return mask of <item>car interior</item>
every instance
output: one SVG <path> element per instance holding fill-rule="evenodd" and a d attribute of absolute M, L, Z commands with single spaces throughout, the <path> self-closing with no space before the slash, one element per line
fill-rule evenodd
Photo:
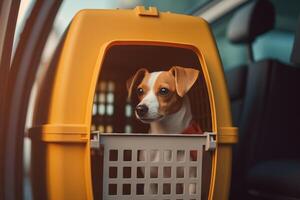
<path fill-rule="evenodd" d="M 246 46 L 247 50 L 247 63 L 226 71 L 225 73 L 228 85 L 231 102 L 232 114 L 234 122 L 239 128 L 239 142 L 235 150 L 232 181 L 231 196 L 232 199 L 243 199 L 246 197 L 250 199 L 288 199 L 299 198 L 299 183 L 298 179 L 299 173 L 299 151 L 297 147 L 299 144 L 299 129 L 297 122 L 299 119 L 299 105 L 300 96 L 297 90 L 300 80 L 300 71 L 297 67 L 299 63 L 296 55 L 299 47 L 297 35 L 296 35 L 289 63 L 285 63 L 278 58 L 267 57 L 260 59 L 255 59 L 255 48 L 253 48 L 254 42 L 259 39 L 262 35 L 267 34 L 275 28 L 275 14 L 276 10 L 270 1 L 257 1 L 252 2 L 238 10 L 230 20 L 227 30 L 227 36 L 230 42 L 236 45 L 241 44 Z"/>
<path fill-rule="evenodd" d="M 225 0 L 207 0 L 205 1 L 192 1 L 195 7 L 173 8 L 178 13 L 205 18 L 209 24 L 222 62 L 230 104 L 233 125 L 238 128 L 238 143 L 233 146 L 231 180 L 228 200 L 300 200 L 300 123 L 300 51 L 300 0 L 294 0 L 285 1 L 279 0 L 239 0 L 235 1 Z M 6 193 L 9 195 L 0 195 L 0 200 L 6 197 L 13 197 L 10 199 L 33 199 L 30 178 L 29 162 L 30 146 L 27 141 L 25 122 L 31 121 L 25 118 L 31 116 L 30 105 L 28 111 L 23 113 L 20 123 L 22 134 L 18 136 L 20 144 L 19 148 L 13 152 L 16 156 L 11 157 L 11 162 L 19 166 L 7 165 L 4 169 L 5 158 L 1 151 L 1 167 L 0 186 L 4 181 L 5 169 L 9 171 L 16 180 L 10 182 L 11 187 L 20 188 L 11 190 L 0 187 L 0 193 Z M 55 32 L 59 32 L 54 38 L 56 45 L 49 45 L 53 39 L 41 33 L 38 39 L 47 43 L 52 49 L 45 69 L 27 70 L 33 74 L 29 80 L 38 85 L 41 78 L 49 68 L 49 62 L 55 63 L 57 57 L 56 53 L 60 53 L 61 44 L 65 39 L 65 35 L 69 27 L 69 21 L 66 26 Z M 130 66 L 128 59 L 113 59 L 114 56 L 128 55 L 132 59 L 139 55 L 135 62 L 140 64 L 149 59 L 146 55 L 157 47 L 153 46 L 146 49 L 115 47 L 110 50 L 104 64 L 117 63 L 126 63 Z M 189 57 L 172 59 L 174 55 L 188 54 L 183 50 L 165 47 L 156 51 L 156 57 L 161 56 L 165 59 L 158 60 L 156 64 L 166 66 L 165 60 L 200 65 L 194 55 Z M 9 41 L 2 47 L 8 46 L 12 55 L 26 54 L 21 50 L 25 43 L 19 43 L 20 47 L 15 47 L 19 40 L 13 41 L 14 29 L 7 24 L 7 30 L 12 29 L 12 35 L 2 41 Z M 30 16 L 27 23 L 18 24 L 15 37 L 24 38 L 30 33 L 30 25 L 38 22 L 30 22 L 35 16 Z M 22 65 L 18 60 L 12 63 L 10 55 L 6 55 L 7 63 L 0 59 L 1 74 L 0 79 L 6 80 L 4 66 Z M 143 1 L 135 1 L 146 6 L 154 5 L 166 11 L 172 10 L 172 4 Z M 63 9 L 57 14 L 59 5 L 50 4 L 43 9 L 54 9 L 48 20 L 62 20 L 56 15 L 62 15 Z M 101 117 L 92 117 L 96 127 L 112 119 Z M 0 101 L 0 120 L 4 122 L 6 105 Z M 228 9 L 215 9 L 223 2 L 231 2 L 232 6 Z M 109 72 L 114 69 L 106 67 L 102 75 L 104 79 L 110 80 Z M 117 100 L 122 108 L 128 104 L 124 95 Z M 211 18 L 206 18 L 208 12 L 220 12 L 219 16 Z M 134 127 L 128 127 L 128 133 L 133 128 L 139 131 L 146 128 L 134 124 Z M 33 8 L 32 7 L 27 11 L 42 9 L 41 2 Z M 37 45 L 38 49 L 45 54 L 46 48 L 42 45 Z M 27 65 L 41 65 L 37 59 Z M 26 94 L 29 98 L 24 103 L 29 104 L 31 87 Z M 6 138 L 6 143 L 16 145 L 12 139 Z M 10 4 L 11 10 L 19 8 L 17 4 Z M 1 83 L 0 92 L 5 91 L 8 95 L 13 92 L 4 90 Z M 10 18 L 16 23 L 17 16 L 11 14 Z M 91 158 L 95 165 L 99 164 L 99 160 Z M 118 121 L 120 116 L 115 116 L 112 120 Z M 40 54 L 34 56 L 41 59 L 42 53 Z M 52 27 L 46 27 L 49 34 Z M 206 190 L 205 197 L 208 197 L 208 187 Z M 202 106 L 207 106 L 209 102 L 204 102 Z M 76 12 L 67 14 L 73 17 Z M 128 70 L 124 68 L 122 73 L 127 73 Z M 20 29 L 25 26 L 24 34 Z M 1 9 L 4 4 L 0 3 L 0 15 Z M 3 129 L 1 124 L 0 129 L 2 135 Z M 2 140 L 0 147 L 5 146 Z M 126 118 L 126 123 L 132 119 Z M 16 196 L 12 193 L 22 193 Z M 135 6 L 130 4 L 129 9 Z M 206 88 L 203 93 L 207 94 Z M 100 196 L 99 192 L 96 197 Z M 118 92 L 121 88 L 117 88 Z"/>

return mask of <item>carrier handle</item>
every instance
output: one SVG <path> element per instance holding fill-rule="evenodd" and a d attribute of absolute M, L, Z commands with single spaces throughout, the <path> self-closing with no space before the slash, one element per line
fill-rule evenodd
<path fill-rule="evenodd" d="M 140 16 L 148 16 L 155 17 L 159 17 L 159 12 L 157 8 L 155 7 L 149 7 L 148 11 L 147 8 L 146 10 L 144 6 L 136 6 L 135 9 L 136 13 Z"/>

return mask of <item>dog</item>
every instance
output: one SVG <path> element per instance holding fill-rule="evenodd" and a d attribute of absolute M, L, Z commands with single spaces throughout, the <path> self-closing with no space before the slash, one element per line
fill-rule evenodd
<path fill-rule="evenodd" d="M 138 102 L 137 106 L 135 108 L 135 115 L 137 119 L 144 123 L 150 124 L 149 134 L 184 134 L 186 133 L 195 134 L 203 133 L 199 126 L 193 120 L 190 102 L 187 93 L 191 88 L 198 78 L 199 72 L 198 70 L 191 68 L 186 68 L 178 66 L 174 66 L 167 71 L 151 72 L 144 68 L 139 69 L 126 83 L 128 91 L 128 98 L 131 99 L 133 95 L 136 95 Z M 196 190 L 196 186 L 193 184 L 189 184 L 189 190 L 190 194 L 194 194 Z M 159 159 L 157 153 L 151 153 L 150 157 L 155 161 Z M 157 188 L 150 188 L 150 191 L 153 195 L 157 193 Z M 138 155 L 140 160 L 144 160 L 145 152 Z M 150 175 L 158 172 L 150 171 Z M 181 157 L 184 155 L 176 155 Z M 196 171 L 191 173 L 196 174 Z M 163 191 L 168 193 L 170 191 Z M 178 173 L 184 173 L 183 171 Z"/>

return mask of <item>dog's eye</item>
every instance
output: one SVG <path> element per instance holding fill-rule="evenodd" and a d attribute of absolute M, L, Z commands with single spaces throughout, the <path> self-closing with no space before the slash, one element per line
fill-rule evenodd
<path fill-rule="evenodd" d="M 137 95 L 140 96 L 144 94 L 144 92 L 143 88 L 138 88 L 137 91 Z"/>
<path fill-rule="evenodd" d="M 163 87 L 164 88 L 160 88 L 159 93 L 161 95 L 165 95 L 169 94 L 169 90 L 168 89 Z"/>

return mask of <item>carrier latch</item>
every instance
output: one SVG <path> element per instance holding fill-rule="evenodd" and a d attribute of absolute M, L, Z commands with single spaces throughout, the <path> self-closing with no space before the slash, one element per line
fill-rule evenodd
<path fill-rule="evenodd" d="M 140 16 L 147 16 L 158 17 L 159 15 L 158 9 L 155 7 L 149 7 L 148 11 L 147 8 L 146 10 L 144 6 L 139 6 L 135 7 L 135 9 L 136 13 Z"/>
<path fill-rule="evenodd" d="M 206 139 L 205 150 L 207 151 L 211 151 L 216 149 L 216 133 L 212 132 L 205 132 L 206 136 L 207 136 Z"/>
<path fill-rule="evenodd" d="M 91 134 L 92 138 L 90 142 L 90 148 L 93 149 L 100 149 L 100 142 L 99 144 L 100 138 L 100 132 L 98 131 L 92 131 Z"/>

